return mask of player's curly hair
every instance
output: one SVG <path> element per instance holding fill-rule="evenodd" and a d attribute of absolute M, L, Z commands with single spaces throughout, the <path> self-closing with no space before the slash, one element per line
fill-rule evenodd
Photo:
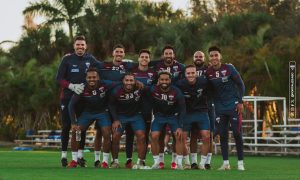
<path fill-rule="evenodd" d="M 164 74 L 169 76 L 170 78 L 171 79 L 172 79 L 172 75 L 169 71 L 161 70 L 163 71 L 159 71 L 158 74 L 158 78 L 162 75 Z"/>
<path fill-rule="evenodd" d="M 208 54 L 209 53 L 212 51 L 219 51 L 217 52 L 221 53 L 221 49 L 219 47 L 215 46 L 211 46 L 208 50 Z"/>

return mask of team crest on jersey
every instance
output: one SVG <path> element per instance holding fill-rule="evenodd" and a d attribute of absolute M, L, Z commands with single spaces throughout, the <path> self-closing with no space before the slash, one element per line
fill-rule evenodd
<path fill-rule="evenodd" d="M 178 71 L 178 66 L 173 66 L 173 70 L 176 71 Z"/>
<path fill-rule="evenodd" d="M 87 68 L 91 67 L 90 66 L 90 62 L 87 62 L 85 63 Z"/>
<path fill-rule="evenodd" d="M 135 90 L 137 91 L 134 91 L 134 95 L 138 96 L 139 94 L 139 90 Z"/>
<path fill-rule="evenodd" d="M 153 77 L 153 73 L 148 73 L 148 77 L 151 78 Z"/>
<path fill-rule="evenodd" d="M 222 70 L 221 72 L 223 76 L 225 76 L 227 72 L 227 70 Z"/>
<path fill-rule="evenodd" d="M 104 87 L 99 87 L 99 91 L 103 92 L 104 91 Z"/>
<path fill-rule="evenodd" d="M 169 100 L 173 101 L 172 100 L 174 99 L 174 95 L 169 95 Z"/>
<path fill-rule="evenodd" d="M 65 106 L 63 105 L 61 105 L 61 110 L 63 111 Z"/>

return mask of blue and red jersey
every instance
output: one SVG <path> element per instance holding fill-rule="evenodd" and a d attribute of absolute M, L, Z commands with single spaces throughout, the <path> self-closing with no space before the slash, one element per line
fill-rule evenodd
<path fill-rule="evenodd" d="M 160 61 L 154 61 L 149 63 L 154 66 L 153 67 L 153 68 L 157 73 L 161 71 L 167 71 L 171 73 L 172 75 L 172 83 L 174 83 L 180 79 L 182 79 L 184 75 L 185 65 L 181 63 L 177 62 L 179 61 L 174 60 L 173 64 L 170 66 L 165 65 L 164 61 L 162 60 L 158 60 Z"/>
<path fill-rule="evenodd" d="M 189 112 L 207 112 L 208 109 L 207 104 L 207 90 L 208 82 L 205 76 L 201 76 L 197 77 L 195 84 L 191 84 L 186 80 L 188 79 L 184 79 L 177 82 L 176 85 L 182 92 L 185 98 L 186 106 L 186 111 Z"/>
<path fill-rule="evenodd" d="M 131 71 L 134 75 L 136 80 L 140 81 L 141 82 L 146 86 L 151 86 L 155 80 L 157 76 L 155 71 L 151 68 L 149 68 L 145 71 L 140 70 L 137 65 L 136 67 L 134 67 Z"/>
<path fill-rule="evenodd" d="M 198 77 L 199 76 L 205 76 L 208 66 L 207 65 L 203 63 L 200 67 L 199 65 L 197 66 L 196 64 L 196 69 Z"/>
<path fill-rule="evenodd" d="M 166 92 L 162 91 L 158 85 L 155 85 L 150 88 L 150 94 L 152 98 L 152 103 L 154 114 L 159 114 L 163 116 L 169 116 L 178 115 L 178 121 L 180 126 L 182 126 L 186 112 L 185 98 L 184 97 L 181 91 L 176 87 L 172 85 L 169 90 L 169 91 Z"/>
<path fill-rule="evenodd" d="M 112 90 L 110 95 L 109 98 L 109 109 L 114 121 L 119 120 L 118 115 L 121 115 L 130 117 L 135 115 L 141 112 L 141 107 L 142 97 L 144 93 L 144 90 L 142 90 L 136 89 L 130 92 L 127 92 L 124 88 L 122 83 L 121 85 L 117 86 Z"/>
<path fill-rule="evenodd" d="M 82 94 L 79 95 L 74 93 L 69 104 L 69 113 L 71 118 L 71 122 L 74 123 L 75 121 L 75 105 L 80 102 L 83 108 L 83 111 L 95 114 L 101 113 L 105 112 L 108 108 L 108 94 L 107 96 L 108 91 L 120 83 L 118 83 L 111 81 L 104 80 L 100 80 L 98 83 L 97 87 L 91 89 L 86 85 Z"/>
<path fill-rule="evenodd" d="M 89 67 L 94 67 L 99 66 L 100 62 L 95 59 L 92 55 L 88 54 L 84 54 L 83 56 L 79 56 L 74 53 L 63 57 L 56 76 L 56 81 L 60 84 L 61 90 L 61 99 L 70 99 L 73 94 L 73 93 L 68 87 L 70 83 L 77 84 L 84 83 L 85 81 L 86 76 L 86 72 Z"/>
<path fill-rule="evenodd" d="M 238 72 L 232 64 L 221 64 L 221 67 L 217 70 L 212 67 L 209 67 L 206 72 L 206 75 L 209 82 L 212 88 L 212 97 L 215 105 L 216 111 L 216 112 L 220 112 L 224 111 L 233 110 L 236 108 L 236 104 L 241 103 L 242 103 L 242 99 L 245 92 L 245 86 L 242 79 L 241 78 L 240 74 Z"/>
<path fill-rule="evenodd" d="M 125 73 L 129 71 L 136 65 L 135 63 L 127 62 L 123 62 L 118 66 L 113 64 L 113 62 L 104 62 L 98 65 L 100 66 L 96 67 L 99 69 L 100 78 L 104 80 L 118 81 L 122 81 L 122 79 Z"/>

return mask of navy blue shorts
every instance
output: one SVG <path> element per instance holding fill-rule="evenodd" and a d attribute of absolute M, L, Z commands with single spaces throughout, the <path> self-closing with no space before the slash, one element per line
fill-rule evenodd
<path fill-rule="evenodd" d="M 213 132 L 215 131 L 215 122 L 216 116 L 215 109 L 214 105 L 209 105 L 208 109 L 208 113 L 210 124 L 210 131 Z"/>
<path fill-rule="evenodd" d="M 97 126 L 102 127 L 112 126 L 111 125 L 111 120 L 109 115 L 108 112 L 98 113 L 83 112 L 79 118 L 77 120 L 78 125 L 80 126 L 87 127 L 95 121 L 96 121 Z"/>
<path fill-rule="evenodd" d="M 178 123 L 178 117 L 176 115 L 168 116 L 164 116 L 156 114 L 154 116 L 154 120 L 153 120 L 151 128 L 151 132 L 157 131 L 161 132 L 163 127 L 164 127 L 165 124 L 168 124 L 171 129 L 171 130 L 173 133 L 180 127 Z"/>
<path fill-rule="evenodd" d="M 215 121 L 216 128 L 218 132 L 216 133 L 220 133 L 224 131 L 228 131 L 229 129 L 229 124 L 231 129 L 234 133 L 241 133 L 242 121 L 242 115 L 237 113 L 237 111 L 235 110 L 230 111 L 216 112 L 216 123 Z"/>
<path fill-rule="evenodd" d="M 123 133 L 125 129 L 126 126 L 129 125 L 132 127 L 133 131 L 136 131 L 140 130 L 145 131 L 145 124 L 143 119 L 141 115 L 139 113 L 138 115 L 130 116 L 131 117 L 119 115 L 119 119 L 121 123 L 122 128 L 118 128 L 118 132 Z"/>
<path fill-rule="evenodd" d="M 208 113 L 206 112 L 191 112 L 193 113 L 188 113 L 186 114 L 183 126 L 183 131 L 189 132 L 191 130 L 192 126 L 192 125 L 196 125 L 199 131 L 200 130 L 208 130 L 210 129 Z"/>

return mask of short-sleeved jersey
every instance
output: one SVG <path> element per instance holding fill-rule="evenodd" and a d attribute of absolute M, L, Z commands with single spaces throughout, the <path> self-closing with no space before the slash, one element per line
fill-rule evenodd
<path fill-rule="evenodd" d="M 129 71 L 136 65 L 135 63 L 127 62 L 123 62 L 118 66 L 114 65 L 113 62 L 104 62 L 101 64 L 99 64 L 98 68 L 99 70 L 100 78 L 104 80 L 119 81 L 121 81 L 125 73 Z"/>
<path fill-rule="evenodd" d="M 156 78 L 156 72 L 151 68 L 147 68 L 149 69 L 145 71 L 139 70 L 138 66 L 134 67 L 131 71 L 134 75 L 136 80 L 137 80 L 141 82 L 146 86 L 151 86 Z"/>
<path fill-rule="evenodd" d="M 156 61 L 156 63 L 153 63 L 153 68 L 157 73 L 161 71 L 167 71 L 171 73 L 172 75 L 172 82 L 173 84 L 180 79 L 182 79 L 184 73 L 185 67 L 185 65 L 178 62 L 179 61 L 173 61 L 175 62 L 171 65 L 173 66 L 166 66 L 163 60 L 159 60 L 161 61 Z"/>
<path fill-rule="evenodd" d="M 185 98 L 187 112 L 192 112 L 201 111 L 199 112 L 207 111 L 207 88 L 208 82 L 205 76 L 201 76 L 196 79 L 196 83 L 194 84 L 193 85 L 188 83 L 187 79 L 184 79 L 177 82 L 176 85 L 182 92 Z"/>
<path fill-rule="evenodd" d="M 108 108 L 108 99 L 107 92 L 120 83 L 118 83 L 111 81 L 104 80 L 100 80 L 98 83 L 97 87 L 93 89 L 89 89 L 88 86 L 85 86 L 83 93 L 79 95 L 78 94 L 74 94 L 71 99 L 69 106 L 69 112 L 72 122 L 74 122 L 75 112 L 75 106 L 79 101 L 83 107 L 83 111 L 86 112 L 97 114 L 97 113 L 101 113 L 107 110 Z"/>
<path fill-rule="evenodd" d="M 175 115 L 179 113 L 179 121 L 181 125 L 183 121 L 186 111 L 185 101 L 184 97 L 182 93 L 178 88 L 174 86 L 170 86 L 170 88 L 168 92 L 163 92 L 160 88 L 159 86 L 155 85 L 150 88 L 150 93 L 152 98 L 152 102 L 154 114 L 160 114 L 166 116 L 170 116 Z"/>
<path fill-rule="evenodd" d="M 73 53 L 73 54 L 65 56 L 63 58 L 59 67 L 56 77 L 57 82 L 59 83 L 62 91 L 61 92 L 61 99 L 65 98 L 70 99 L 73 94 L 73 93 L 68 87 L 70 83 L 77 84 L 83 83 L 85 82 L 86 72 L 89 67 L 94 67 L 99 66 L 100 62 L 95 59 L 92 55 L 88 54 L 84 54 L 83 56 L 79 56 Z"/>
<path fill-rule="evenodd" d="M 220 68 L 216 70 L 212 67 L 208 67 L 206 74 L 208 80 L 212 88 L 212 97 L 215 105 L 216 111 L 220 112 L 223 111 L 231 110 L 235 109 L 237 103 L 242 102 L 242 98 L 244 94 L 245 90 L 245 87 L 240 75 L 237 71 L 232 64 L 221 64 Z"/>
<path fill-rule="evenodd" d="M 118 115 L 131 116 L 133 116 L 141 112 L 141 105 L 142 99 L 141 99 L 144 92 L 143 90 L 135 90 L 131 92 L 127 92 L 124 88 L 122 83 L 122 85 L 117 86 L 112 90 L 110 95 L 109 98 L 109 109 L 113 118 L 113 120 L 118 120 Z"/>

